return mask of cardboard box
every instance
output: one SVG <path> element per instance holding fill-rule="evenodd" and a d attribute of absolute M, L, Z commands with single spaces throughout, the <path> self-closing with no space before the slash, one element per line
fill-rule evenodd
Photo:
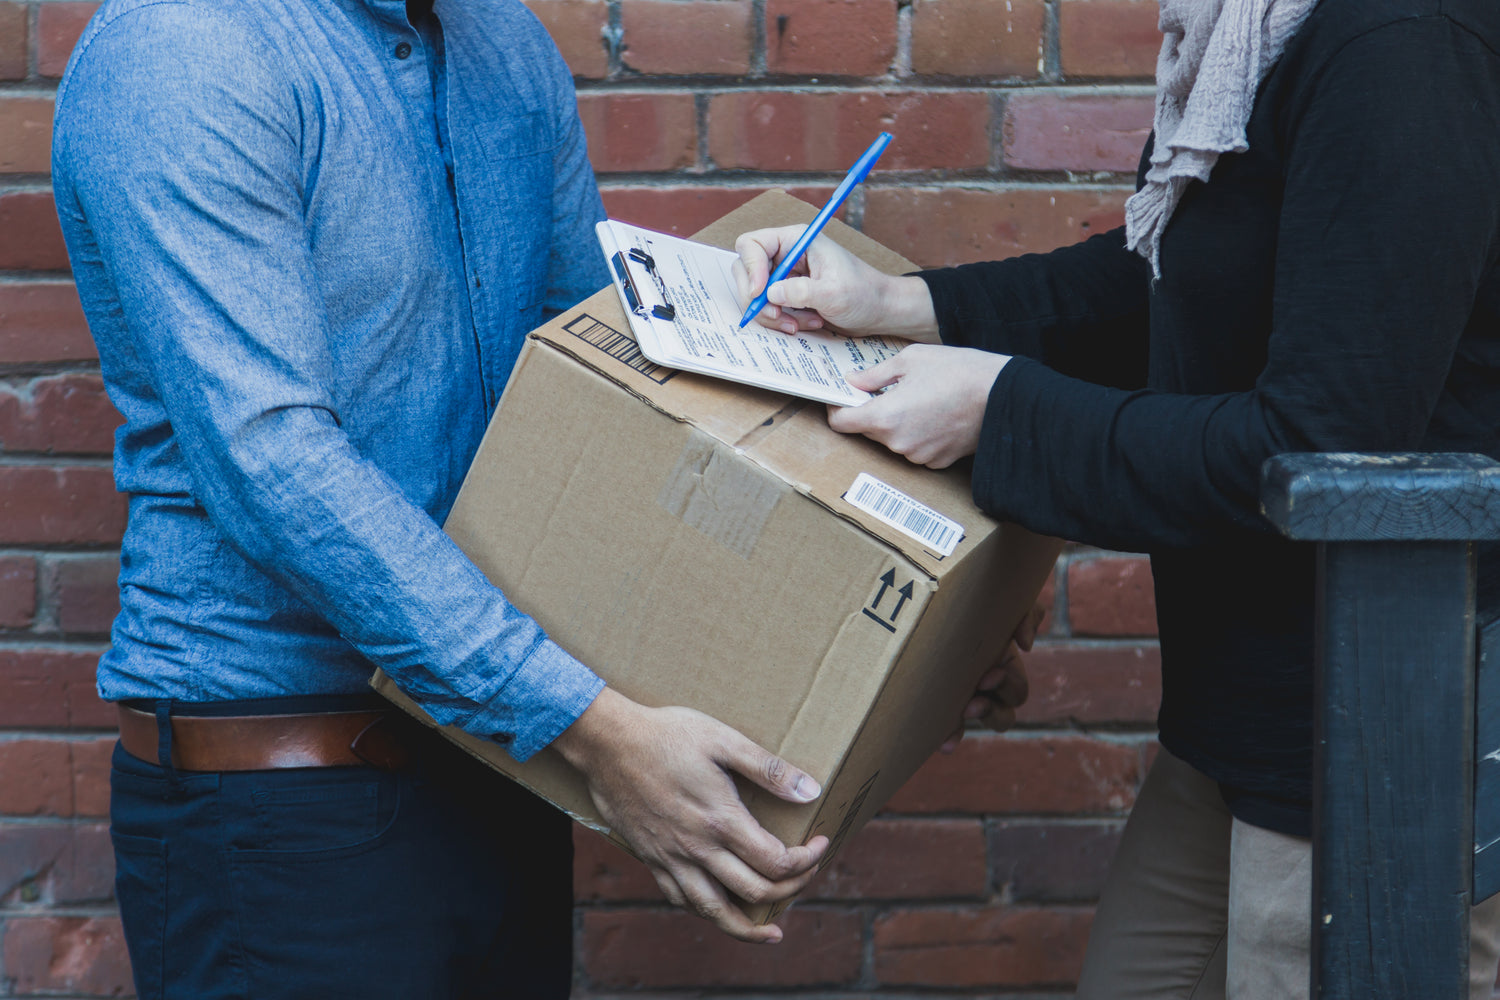
<path fill-rule="evenodd" d="M 651 705 L 684 704 L 719 718 L 813 775 L 826 789 L 818 802 L 797 807 L 741 782 L 749 810 L 787 844 L 827 833 L 835 851 L 920 765 L 954 726 L 979 677 L 995 660 L 1052 568 L 1060 543 L 987 518 L 972 504 L 967 471 L 918 468 L 866 439 L 841 435 L 827 427 L 825 406 L 652 365 L 637 353 L 615 292 L 607 288 L 536 331 L 526 345 L 445 528 L 514 604 L 535 617 L 558 643 L 632 699 Z M 607 836 L 579 774 L 549 749 L 520 765 L 493 743 L 445 729 L 460 745 Z M 845 496 L 862 472 L 962 525 L 962 539 L 950 556 L 850 503 Z M 772 191 L 724 218 L 697 237 L 724 247 L 749 228 L 810 220 L 814 207 Z M 828 233 L 890 274 L 912 270 L 914 265 L 839 222 Z M 379 674 L 376 689 L 416 715 L 421 711 Z M 751 917 L 770 920 L 780 908 L 758 907 Z"/>

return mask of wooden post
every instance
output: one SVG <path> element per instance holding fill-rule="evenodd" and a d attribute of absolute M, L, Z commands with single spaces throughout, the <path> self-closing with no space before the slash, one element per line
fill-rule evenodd
<path fill-rule="evenodd" d="M 1468 925 L 1473 866 L 1475 540 L 1500 537 L 1500 463 L 1474 455 L 1299 455 L 1274 457 L 1263 469 L 1263 512 L 1288 538 L 1319 543 L 1314 767 L 1312 997 L 1330 1000 L 1422 999 L 1461 1000 L 1467 997 Z"/>

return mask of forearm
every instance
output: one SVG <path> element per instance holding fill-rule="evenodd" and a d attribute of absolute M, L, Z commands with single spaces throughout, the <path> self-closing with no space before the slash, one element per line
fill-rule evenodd
<path fill-rule="evenodd" d="M 506 744 L 516 758 L 525 759 L 569 726 L 597 693 L 602 683 L 585 667 L 555 645 L 536 622 L 516 609 L 421 509 L 407 499 L 393 480 L 356 453 L 343 433 L 320 410 L 283 410 L 239 429 L 204 425 L 188 417 L 176 422 L 178 433 L 191 443 L 193 475 L 199 499 L 231 545 L 285 589 L 315 609 L 439 721 Z"/>
<path fill-rule="evenodd" d="M 919 276 L 929 287 L 942 343 L 1037 359 L 1057 370 L 1094 382 L 1132 388 L 1144 385 L 1149 325 L 1149 268 L 1144 260 L 1124 247 L 1121 229 L 1052 252 L 923 272 Z"/>

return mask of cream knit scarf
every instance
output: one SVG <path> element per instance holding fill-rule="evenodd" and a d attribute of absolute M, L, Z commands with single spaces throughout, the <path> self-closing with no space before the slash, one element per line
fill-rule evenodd
<path fill-rule="evenodd" d="M 1160 278 L 1160 238 L 1190 180 L 1207 181 L 1220 154 L 1246 151 L 1246 130 L 1259 84 L 1318 0 L 1160 0 L 1160 27 L 1165 36 L 1157 67 L 1153 154 L 1144 186 L 1126 203 L 1127 245 L 1151 261 L 1154 276 Z"/>

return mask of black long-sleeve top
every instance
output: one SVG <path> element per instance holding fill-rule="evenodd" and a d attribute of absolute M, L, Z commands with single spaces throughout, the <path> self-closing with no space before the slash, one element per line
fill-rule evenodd
<path fill-rule="evenodd" d="M 1500 9 L 1495 0 L 1322 0 L 1262 85 L 1248 129 L 1249 152 L 1222 156 L 1207 184 L 1192 183 L 1163 236 L 1159 281 L 1117 230 L 1052 253 L 926 272 L 944 342 L 1015 354 L 992 388 L 974 467 L 974 495 L 981 508 L 1046 533 L 1152 556 L 1163 664 L 1162 745 L 1219 782 L 1235 815 L 1256 825 L 1306 835 L 1310 804 L 1314 549 L 1279 540 L 1258 512 L 1260 465 L 1274 454 L 1301 451 L 1455 451 L 1500 456 Z M 1486 570 L 1498 562 L 1481 551 L 1481 616 L 1500 610 Z"/>

